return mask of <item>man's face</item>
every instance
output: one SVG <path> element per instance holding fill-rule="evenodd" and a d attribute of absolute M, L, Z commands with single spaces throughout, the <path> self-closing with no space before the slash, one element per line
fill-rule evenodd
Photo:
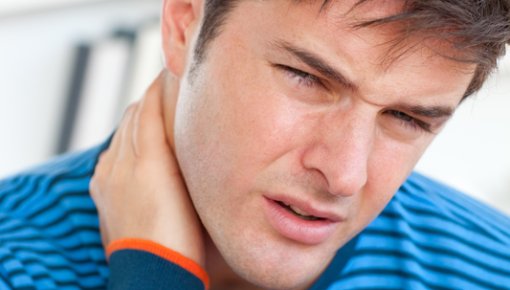
<path fill-rule="evenodd" d="M 389 46 L 384 44 L 394 37 L 391 28 L 350 29 L 353 20 L 390 13 L 396 8 L 380 5 L 363 8 L 344 17 L 344 13 L 351 7 L 350 1 L 340 1 L 319 14 L 320 0 L 313 4 L 295 4 L 291 1 L 243 1 L 230 14 L 218 37 L 208 46 L 207 57 L 194 73 L 192 83 L 188 78 L 183 80 L 176 110 L 175 131 L 176 154 L 192 199 L 204 226 L 227 263 L 245 280 L 272 289 L 285 289 L 307 286 L 325 269 L 337 250 L 372 221 L 392 197 L 448 117 L 446 113 L 457 106 L 472 76 L 472 68 L 460 66 L 436 55 L 424 47 L 409 52 L 388 66 L 383 65 Z"/>

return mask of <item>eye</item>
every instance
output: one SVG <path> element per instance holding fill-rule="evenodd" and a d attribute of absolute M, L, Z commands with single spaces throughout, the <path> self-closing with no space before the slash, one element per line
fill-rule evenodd
<path fill-rule="evenodd" d="M 409 129 L 416 130 L 420 130 L 431 133 L 431 125 L 421 120 L 415 118 L 403 112 L 395 110 L 389 110 L 385 112 L 385 113 L 391 116 L 399 121 L 402 125 L 403 126 Z"/>
<path fill-rule="evenodd" d="M 276 65 L 276 67 L 280 69 L 292 79 L 298 83 L 298 85 L 312 88 L 318 86 L 323 86 L 319 78 L 314 75 L 308 73 L 298 69 L 284 65 Z"/>

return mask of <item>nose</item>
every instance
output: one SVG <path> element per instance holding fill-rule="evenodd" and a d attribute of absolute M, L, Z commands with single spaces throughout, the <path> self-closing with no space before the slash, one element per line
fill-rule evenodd
<path fill-rule="evenodd" d="M 351 196 L 361 191 L 364 186 L 367 182 L 368 177 L 369 159 L 372 148 L 375 132 L 375 126 L 366 118 L 352 114 L 354 116 L 339 118 L 323 123 L 318 131 L 316 129 L 314 142 L 307 147 L 302 157 L 303 166 L 308 170 L 314 170 L 320 172 L 327 182 L 328 190 L 331 194 L 342 196 Z"/>

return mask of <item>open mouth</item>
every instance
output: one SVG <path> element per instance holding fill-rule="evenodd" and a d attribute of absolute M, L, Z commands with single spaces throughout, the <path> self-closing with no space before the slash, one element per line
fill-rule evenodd
<path fill-rule="evenodd" d="M 289 212 L 302 219 L 309 221 L 321 221 L 326 219 L 324 218 L 322 218 L 311 215 L 309 215 L 303 211 L 291 205 L 285 204 L 286 203 L 280 201 L 276 201 L 278 204 Z"/>
<path fill-rule="evenodd" d="M 337 226 L 341 220 L 335 215 L 326 211 L 322 211 L 310 205 L 305 201 L 294 201 L 290 198 L 282 197 L 271 198 L 265 197 L 264 210 L 266 216 L 269 224 L 281 236 L 296 242 L 308 245 L 316 245 L 324 242 L 333 235 Z"/>

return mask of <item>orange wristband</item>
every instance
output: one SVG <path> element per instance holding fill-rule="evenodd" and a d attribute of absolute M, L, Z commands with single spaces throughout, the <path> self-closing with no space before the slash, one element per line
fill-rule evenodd
<path fill-rule="evenodd" d="M 127 238 L 114 241 L 109 244 L 106 250 L 106 255 L 108 258 L 116 251 L 130 249 L 143 251 L 151 253 L 183 268 L 197 277 L 203 282 L 205 289 L 209 289 L 209 278 L 206 272 L 199 264 L 192 260 L 173 250 L 163 246 L 155 242 L 147 240 L 132 238 Z"/>

